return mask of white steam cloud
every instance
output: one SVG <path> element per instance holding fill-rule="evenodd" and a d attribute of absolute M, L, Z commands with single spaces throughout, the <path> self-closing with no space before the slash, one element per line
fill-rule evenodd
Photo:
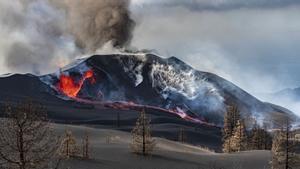
<path fill-rule="evenodd" d="M 255 1 L 239 0 L 234 1 L 230 0 L 215 1 L 205 0 L 188 0 L 184 1 L 176 0 L 168 0 L 164 1 L 154 0 L 136 0 L 132 6 L 133 15 L 137 23 L 132 42 L 132 45 L 142 49 L 144 48 L 156 50 L 160 55 L 167 56 L 174 56 L 178 57 L 199 70 L 215 73 L 231 81 L 243 89 L 255 96 L 259 96 L 263 101 L 274 101 L 261 96 L 261 93 L 271 93 L 288 87 L 292 88 L 300 86 L 300 78 L 298 74 L 300 61 L 299 56 L 300 50 L 297 46 L 300 40 L 300 1 L 293 0 L 283 1 L 277 1 L 259 0 Z M 290 104 L 286 108 L 293 110 L 295 104 Z M 278 104 L 284 106 L 289 104 Z"/>
<path fill-rule="evenodd" d="M 166 65 L 155 63 L 157 64 L 152 65 L 150 76 L 152 80 L 152 87 L 160 89 L 162 96 L 166 99 L 170 97 L 175 93 L 183 96 L 192 102 L 200 102 L 194 104 L 202 104 L 210 111 L 220 111 L 224 109 L 224 99 L 214 85 L 208 82 L 205 78 L 195 74 L 196 72 L 193 70 L 180 70 L 176 69 L 173 65 Z"/>
<path fill-rule="evenodd" d="M 73 55 L 77 52 L 75 47 L 73 38 L 64 34 L 67 30 L 65 17 L 65 12 L 54 8 L 46 1 L 36 1 L 32 2 L 28 1 L 8 1 L 0 0 L 0 17 L 1 27 L 0 32 L 2 39 L 4 45 L 0 45 L 0 49 L 4 58 L 4 63 L 12 72 L 32 72 L 38 74 L 47 71 L 56 66 L 57 63 L 62 62 L 66 58 Z"/>

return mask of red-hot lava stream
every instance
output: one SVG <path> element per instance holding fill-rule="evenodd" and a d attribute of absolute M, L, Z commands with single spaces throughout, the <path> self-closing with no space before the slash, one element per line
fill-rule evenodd
<path fill-rule="evenodd" d="M 89 79 L 91 83 L 95 83 L 94 73 L 93 70 L 89 70 L 84 73 L 82 78 L 77 82 L 70 76 L 69 75 L 61 74 L 59 78 L 59 83 L 57 84 L 57 88 L 64 94 L 69 97 L 79 102 L 96 105 L 106 108 L 110 108 L 122 110 L 133 110 L 140 111 L 144 109 L 153 110 L 169 113 L 179 116 L 179 117 L 188 121 L 200 124 L 204 124 L 210 126 L 215 126 L 215 125 L 196 118 L 190 116 L 185 112 L 179 108 L 175 109 L 176 110 L 166 109 L 154 106 L 137 104 L 136 103 L 123 101 L 117 102 L 109 102 L 95 101 L 79 98 L 77 96 L 81 89 L 85 81 L 85 80 Z"/>
<path fill-rule="evenodd" d="M 81 79 L 76 83 L 74 79 L 70 76 L 69 75 L 61 74 L 59 78 L 59 82 L 57 86 L 57 87 L 62 93 L 71 98 L 76 98 L 78 94 L 81 89 L 83 84 L 86 79 L 90 79 L 91 81 L 91 83 L 95 83 L 94 74 L 95 73 L 91 70 L 87 70 L 89 71 L 86 71 Z"/>

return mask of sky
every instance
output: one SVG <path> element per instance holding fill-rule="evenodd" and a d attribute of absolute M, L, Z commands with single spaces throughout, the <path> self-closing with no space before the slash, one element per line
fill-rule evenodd
<path fill-rule="evenodd" d="M 287 88 L 300 87 L 300 76 L 298 75 L 300 62 L 300 0 L 162 0 L 132 0 L 131 8 L 132 16 L 136 22 L 136 27 L 133 34 L 132 46 L 141 49 L 152 49 L 158 54 L 166 57 L 175 56 L 183 60 L 199 70 L 213 72 L 231 81 L 252 94 L 259 96 L 260 93 L 269 93 L 278 91 Z"/>

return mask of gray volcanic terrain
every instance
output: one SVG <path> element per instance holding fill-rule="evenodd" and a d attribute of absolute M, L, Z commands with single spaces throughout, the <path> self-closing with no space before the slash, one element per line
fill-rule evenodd
<path fill-rule="evenodd" d="M 271 121 L 275 114 L 279 113 L 293 115 L 292 113 L 287 110 L 274 105 L 262 102 L 230 82 L 214 74 L 206 72 L 202 72 L 194 69 L 180 60 L 174 57 L 165 59 L 151 54 L 128 54 L 124 55 L 97 55 L 84 59 L 80 60 L 74 64 L 64 68 L 59 72 L 75 77 L 79 74 L 80 76 L 90 69 L 94 72 L 95 83 L 84 83 L 81 90 L 78 94 L 78 97 L 91 100 L 110 101 L 128 101 L 140 104 L 155 106 L 167 109 L 178 109 L 182 110 L 193 117 L 216 124 L 222 124 L 223 116 L 227 106 L 233 105 L 237 105 L 243 115 L 250 116 L 263 121 Z M 41 77 L 41 79 L 55 90 L 59 77 L 57 73 Z"/>
<path fill-rule="evenodd" d="M 151 156 L 143 157 L 132 153 L 130 148 L 131 136 L 129 133 L 106 129 L 98 129 L 80 126 L 64 125 L 59 125 L 55 124 L 54 126 L 55 132 L 62 135 L 66 129 L 71 130 L 73 133 L 77 141 L 81 140 L 84 133 L 88 132 L 90 136 L 91 150 L 91 159 L 86 160 L 82 159 L 70 159 L 62 161 L 61 168 L 83 169 L 81 168 L 96 169 L 100 168 L 109 169 L 115 169 L 119 168 L 124 169 L 137 169 L 141 168 L 146 169 L 164 169 L 168 168 L 177 169 L 204 169 L 217 168 L 232 169 L 236 168 L 241 169 L 260 169 L 269 168 L 271 157 L 271 151 L 249 151 L 229 154 L 223 153 L 218 153 L 208 150 L 204 147 L 199 147 L 172 141 L 161 138 L 155 138 L 157 144 L 152 155 Z M 107 138 L 111 138 L 111 142 L 107 142 Z"/>
<path fill-rule="evenodd" d="M 285 116 L 296 117 L 289 111 L 278 106 L 262 102 L 230 82 L 212 73 L 198 71 L 174 57 L 164 59 L 152 54 L 117 54 L 113 55 L 97 55 L 81 59 L 61 69 L 56 73 L 40 76 L 36 76 L 29 74 L 17 74 L 0 77 L 0 100 L 2 104 L 9 102 L 15 102 L 26 99 L 30 99 L 40 102 L 47 108 L 49 117 L 53 122 L 91 125 L 103 128 L 112 128 L 129 132 L 135 123 L 139 110 L 145 109 L 147 113 L 152 119 L 153 131 L 154 136 L 177 140 L 180 128 L 184 128 L 187 136 L 187 142 L 208 147 L 219 151 L 221 146 L 221 127 L 224 113 L 228 106 L 235 105 L 240 109 L 243 117 L 253 117 L 263 122 L 268 122 L 271 126 L 275 116 Z M 116 121 L 119 113 L 120 119 L 120 126 Z"/>

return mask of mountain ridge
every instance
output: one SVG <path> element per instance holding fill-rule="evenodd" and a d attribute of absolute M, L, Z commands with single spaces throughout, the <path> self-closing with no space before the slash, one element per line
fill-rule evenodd
<path fill-rule="evenodd" d="M 40 100 L 46 98 L 58 103 L 62 103 L 64 99 L 68 102 L 77 102 L 77 101 L 64 95 L 57 87 L 60 74 L 67 74 L 77 80 L 90 68 L 94 71 L 96 82 L 94 85 L 84 81 L 82 88 L 78 93 L 78 97 L 90 100 L 103 101 L 113 101 L 117 102 L 122 101 L 132 102 L 138 104 L 161 107 L 167 110 L 178 110 L 178 108 L 186 113 L 193 118 L 197 118 L 218 125 L 222 125 L 223 117 L 227 106 L 238 105 L 244 118 L 254 117 L 262 123 L 265 121 L 272 121 L 275 115 L 289 116 L 298 118 L 292 112 L 279 106 L 263 102 L 248 93 L 229 81 L 213 73 L 200 71 L 193 68 L 176 57 L 164 58 L 151 54 L 135 54 L 131 55 L 114 54 L 112 55 L 95 55 L 86 58 L 80 59 L 54 73 L 41 76 L 37 76 L 29 74 L 16 74 L 0 78 L 0 87 L 3 89 L 0 94 L 4 98 L 19 95 L 23 98 L 31 97 Z M 17 81 L 23 81 L 23 86 Z M 2 98 L 1 102 L 5 102 Z"/>
<path fill-rule="evenodd" d="M 243 114 L 247 116 L 253 116 L 260 121 L 268 117 L 269 122 L 273 112 L 277 112 L 285 114 L 292 115 L 290 111 L 286 112 L 287 110 L 261 101 L 240 88 L 231 82 L 219 76 L 212 73 L 199 71 L 193 68 L 176 57 L 164 58 L 151 54 L 138 54 L 132 55 L 128 54 L 124 55 L 116 54 L 112 55 L 95 55 L 85 59 L 80 67 L 88 67 L 93 69 L 99 75 L 104 77 L 102 82 L 107 85 L 102 85 L 101 91 L 105 98 L 104 99 L 119 101 L 116 98 L 108 96 L 112 91 L 124 100 L 166 108 L 175 108 L 178 106 L 189 111 L 193 114 L 199 115 L 209 121 L 219 124 L 223 121 L 222 117 L 225 111 L 224 107 L 232 105 L 237 105 Z M 64 73 L 76 72 L 74 68 Z M 106 86 L 110 86 L 109 90 Z M 81 69 L 76 71 L 82 71 Z M 122 91 L 124 89 L 127 91 Z M 215 107 L 210 107 L 212 105 Z"/>

